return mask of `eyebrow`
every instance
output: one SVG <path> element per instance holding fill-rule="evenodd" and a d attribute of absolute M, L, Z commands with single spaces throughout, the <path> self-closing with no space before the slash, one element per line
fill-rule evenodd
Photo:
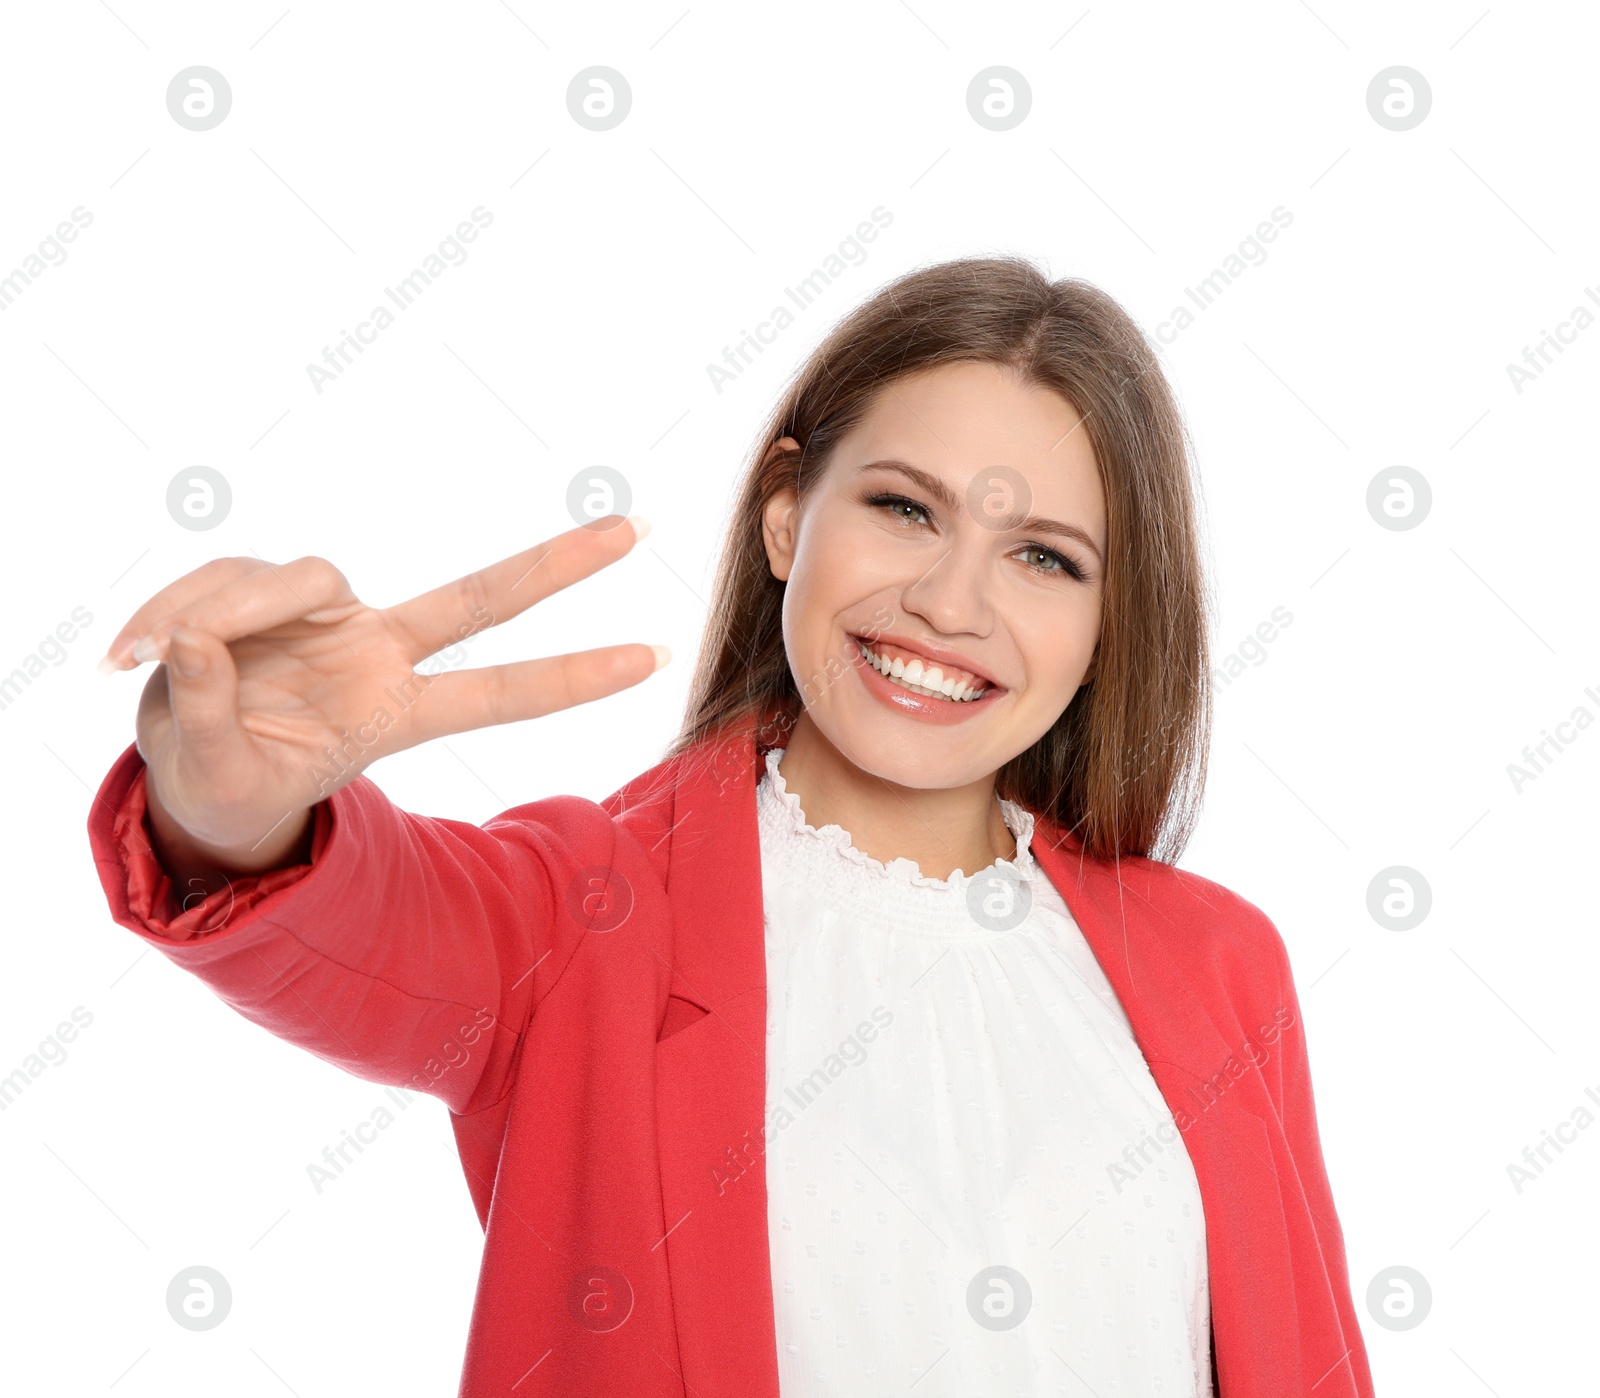
<path fill-rule="evenodd" d="M 858 468 L 858 474 L 875 469 L 894 471 L 905 477 L 952 514 L 959 514 L 963 508 L 962 503 L 943 480 L 929 472 L 899 459 L 889 458 L 866 462 Z M 1073 538 L 1089 549 L 1099 563 L 1103 564 L 1103 554 L 1088 533 L 1078 526 L 1035 515 L 1029 515 L 1010 522 L 1006 527 L 1019 532 L 1053 533 Z"/>

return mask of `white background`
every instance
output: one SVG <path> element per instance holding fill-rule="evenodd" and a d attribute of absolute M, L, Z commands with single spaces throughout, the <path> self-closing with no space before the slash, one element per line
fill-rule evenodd
<path fill-rule="evenodd" d="M 381 1101 L 381 1090 L 268 1037 L 109 919 L 83 834 L 91 791 L 132 736 L 140 673 L 98 677 L 104 644 L 145 596 L 215 554 L 332 557 L 366 599 L 386 605 L 569 528 L 567 482 L 597 462 L 622 471 L 656 532 L 622 565 L 472 643 L 473 664 L 637 639 L 671 645 L 675 663 L 639 688 L 589 708 L 404 753 L 373 773 L 401 806 L 474 821 L 556 791 L 600 798 L 658 759 L 677 726 L 733 482 L 778 388 L 835 319 L 904 269 L 958 255 L 1012 251 L 1111 291 L 1150 333 L 1279 204 L 1294 222 L 1164 353 L 1198 448 L 1222 657 L 1281 606 L 1293 615 L 1260 662 L 1220 690 L 1205 821 L 1181 861 L 1267 910 L 1290 947 L 1310 1040 L 1322 1137 L 1379 1392 L 1552 1393 L 1591 1383 L 1600 1129 L 1586 1129 L 1518 1194 L 1506 1169 L 1600 1085 L 1593 874 L 1598 731 L 1590 727 L 1518 793 L 1507 765 L 1579 705 L 1600 716 L 1594 600 L 1596 326 L 1518 393 L 1505 368 L 1599 287 L 1594 11 L 1575 4 L 958 5 L 945 0 L 792 6 L 193 6 L 83 2 L 6 11 L 2 277 L 81 204 L 94 222 L 0 314 L 7 511 L 0 674 L 82 606 L 94 621 L 1 715 L 9 950 L 0 995 L 0 1076 L 19 1066 L 77 1005 L 94 1021 L 0 1116 L 6 1234 L 0 1386 L 33 1393 L 230 1394 L 454 1393 L 482 1241 L 440 1104 L 423 1097 L 319 1195 L 305 1167 Z M 479 204 L 494 222 L 418 303 L 319 395 L 305 369 Z M 893 224 L 742 377 L 718 394 L 705 369 L 881 204 Z M 194 1335 L 167 1317 L 166 1284 L 194 1263 L 221 1270 L 235 1293 L 228 1323 Z M 186 532 L 165 511 L 167 482 L 200 463 L 229 479 L 233 509 L 212 532 Z M 627 120 L 598 134 L 568 116 L 567 83 L 593 63 L 620 70 L 634 95 Z M 1027 120 L 996 134 L 967 114 L 967 83 L 993 63 L 1021 71 L 1034 94 Z M 213 131 L 186 131 L 166 111 L 167 83 L 193 63 L 225 75 L 234 106 Z M 1412 131 L 1385 130 L 1367 111 L 1368 82 L 1398 63 L 1426 76 L 1433 109 Z M 1394 1264 L 1419 1270 L 1433 1290 L 1426 1321 L 1397 1333 L 1371 1319 L 1366 1287 Z M 1368 482 L 1398 464 L 1422 473 L 1434 502 L 1419 528 L 1382 529 L 1366 508 Z M 1401 864 L 1427 879 L 1432 911 L 1414 930 L 1388 930 L 1367 911 L 1373 877 Z"/>

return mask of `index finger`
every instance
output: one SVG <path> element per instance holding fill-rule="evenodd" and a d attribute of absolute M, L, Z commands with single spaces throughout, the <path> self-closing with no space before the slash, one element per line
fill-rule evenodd
<path fill-rule="evenodd" d="M 241 578 L 265 569 L 268 565 L 258 558 L 220 557 L 211 560 L 170 583 L 144 602 L 115 634 L 101 663 L 101 669 L 108 672 L 122 667 L 122 662 L 128 662 L 133 644 L 146 634 L 158 620 Z"/>
<path fill-rule="evenodd" d="M 460 638 L 463 621 L 472 617 L 477 630 L 509 620 L 543 599 L 621 559 L 651 528 L 642 516 L 609 516 L 576 528 L 387 609 L 388 616 L 416 641 L 418 659 L 431 655 Z M 490 616 L 486 623 L 477 619 L 485 609 Z"/>

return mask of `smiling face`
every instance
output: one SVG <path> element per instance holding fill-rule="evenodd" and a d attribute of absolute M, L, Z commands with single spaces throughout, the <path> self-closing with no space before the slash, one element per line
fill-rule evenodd
<path fill-rule="evenodd" d="M 907 375 L 881 389 L 860 423 L 841 440 L 802 504 L 791 487 L 775 495 L 764 512 L 764 538 L 773 575 L 785 581 L 783 632 L 788 659 L 811 722 L 840 754 L 863 771 L 908 788 L 949 788 L 986 780 L 1050 729 L 1087 676 L 1100 630 L 1107 527 L 1104 494 L 1091 443 L 1069 401 L 990 362 L 961 362 Z"/>

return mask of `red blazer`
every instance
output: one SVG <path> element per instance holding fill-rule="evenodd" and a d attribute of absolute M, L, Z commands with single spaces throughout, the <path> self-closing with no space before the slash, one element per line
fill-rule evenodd
<path fill-rule="evenodd" d="M 242 881 L 181 912 L 148 848 L 142 760 L 131 746 L 108 773 L 89 816 L 90 840 L 112 915 L 257 1024 L 364 1079 L 427 1091 L 446 1104 L 486 1240 L 459 1392 L 466 1398 L 576 1393 L 779 1398 L 765 1177 L 761 1157 L 765 1102 L 765 960 L 755 788 L 761 757 L 751 736 L 701 745 L 642 774 L 601 803 L 560 795 L 518 807 L 481 826 L 401 812 L 364 776 L 317 807 L 310 864 Z M 1284 944 L 1264 913 L 1218 884 L 1150 859 L 1087 860 L 1076 837 L 1040 819 L 1032 846 L 1114 987 L 1191 1158 L 1204 1205 L 1215 1359 L 1222 1398 L 1371 1398 L 1373 1387 L 1348 1281 L 1343 1241 L 1320 1150 L 1304 1037 Z"/>

